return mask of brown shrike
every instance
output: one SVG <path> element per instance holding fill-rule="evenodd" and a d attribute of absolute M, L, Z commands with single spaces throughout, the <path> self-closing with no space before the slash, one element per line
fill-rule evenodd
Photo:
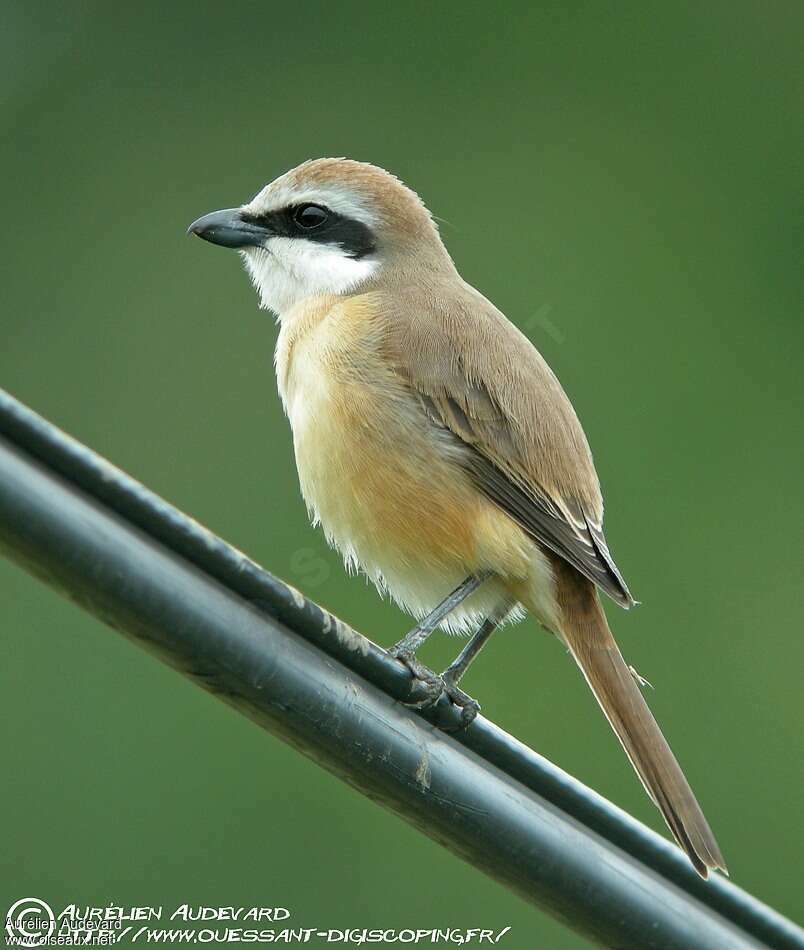
<path fill-rule="evenodd" d="M 626 609 L 635 603 L 603 537 L 603 501 L 589 446 L 575 412 L 554 374 L 528 339 L 458 273 L 425 206 L 414 192 L 379 167 L 342 158 L 308 161 L 278 178 L 242 207 L 208 214 L 192 224 L 189 230 L 210 242 L 239 250 L 264 307 L 278 315 L 280 328 L 275 357 L 279 392 L 291 424 L 301 490 L 313 520 L 342 553 L 349 568 L 363 570 L 377 586 L 418 619 L 417 626 L 391 650 L 431 689 L 432 702 L 445 691 L 469 723 L 479 707 L 457 683 L 496 626 L 530 612 L 569 649 L 646 789 L 699 874 L 726 866 L 711 830 L 610 631 L 598 597 L 598 587 Z M 416 659 L 415 650 L 436 627 L 472 636 L 456 661 L 439 678 Z"/>

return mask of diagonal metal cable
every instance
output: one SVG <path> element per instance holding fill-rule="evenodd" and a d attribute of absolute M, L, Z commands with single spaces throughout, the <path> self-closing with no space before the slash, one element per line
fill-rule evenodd
<path fill-rule="evenodd" d="M 464 858 L 587 937 L 613 947 L 804 948 L 804 930 L 720 876 L 702 882 L 676 847 L 480 716 L 464 734 L 446 734 L 439 729 L 457 726 L 459 714 L 447 702 L 423 715 L 397 703 L 418 698 L 407 669 L 380 648 L 0 389 L 0 545 L 10 557 L 102 619 Z"/>

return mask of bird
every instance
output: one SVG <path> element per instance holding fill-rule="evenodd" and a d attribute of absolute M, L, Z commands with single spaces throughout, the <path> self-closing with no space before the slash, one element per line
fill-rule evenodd
<path fill-rule="evenodd" d="M 627 609 L 636 603 L 608 548 L 603 531 L 603 500 L 589 445 L 571 402 L 544 358 L 513 322 L 461 277 L 420 195 L 377 165 L 345 158 L 310 159 L 274 179 L 243 205 L 200 216 L 187 230 L 210 243 L 238 250 L 264 309 L 273 312 L 279 324 L 275 362 L 278 391 L 290 423 L 301 492 L 314 525 L 320 525 L 351 571 L 361 571 L 418 622 L 390 651 L 426 688 L 425 705 L 446 696 L 461 710 L 461 725 L 468 727 L 480 707 L 458 684 L 497 626 L 530 614 L 570 652 L 647 792 L 699 875 L 727 868 L 714 835 L 676 759 L 642 695 L 643 679 L 625 662 L 608 624 L 598 592 Z M 439 676 L 419 661 L 415 653 L 435 628 L 471 636 L 455 661 Z"/>

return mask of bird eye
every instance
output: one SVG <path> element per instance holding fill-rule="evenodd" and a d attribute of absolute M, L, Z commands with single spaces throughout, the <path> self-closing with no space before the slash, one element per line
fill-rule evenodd
<path fill-rule="evenodd" d="M 324 223 L 328 217 L 328 213 L 326 209 L 314 204 L 307 204 L 299 207 L 294 211 L 293 216 L 295 222 L 303 229 L 308 230 L 318 227 Z"/>

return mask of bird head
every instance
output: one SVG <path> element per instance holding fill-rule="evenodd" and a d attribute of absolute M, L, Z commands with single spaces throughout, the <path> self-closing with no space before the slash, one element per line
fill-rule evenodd
<path fill-rule="evenodd" d="M 314 296 L 354 294 L 382 281 L 403 280 L 429 270 L 452 269 L 452 263 L 430 215 L 418 195 L 391 174 L 376 166 L 343 158 L 325 158 L 305 162 L 265 186 L 245 205 L 208 214 L 191 223 L 188 231 L 212 243 L 237 249 L 259 294 L 261 306 L 275 312 L 280 318 L 297 304 Z"/>

